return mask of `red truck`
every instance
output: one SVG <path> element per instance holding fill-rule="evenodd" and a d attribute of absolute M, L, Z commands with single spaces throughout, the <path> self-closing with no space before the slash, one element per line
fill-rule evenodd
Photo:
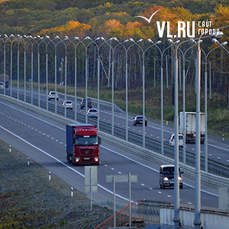
<path fill-rule="evenodd" d="M 66 127 L 66 145 L 67 160 L 68 162 L 73 164 L 74 165 L 83 165 L 92 164 L 99 165 L 100 160 L 99 151 L 99 146 L 101 143 L 101 139 L 98 135 L 98 131 L 95 125 L 89 124 L 67 124 Z"/>

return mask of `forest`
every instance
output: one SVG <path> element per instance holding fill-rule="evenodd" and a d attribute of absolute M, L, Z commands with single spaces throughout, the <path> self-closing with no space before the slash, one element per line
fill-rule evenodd
<path fill-rule="evenodd" d="M 38 74 L 44 84 L 47 73 L 49 77 L 49 83 L 54 83 L 56 67 L 62 71 L 57 71 L 58 83 L 62 80 L 63 74 L 67 75 L 67 85 L 75 85 L 75 80 L 74 76 L 77 72 L 77 87 L 85 87 L 85 60 L 87 59 L 89 67 L 88 73 L 89 77 L 89 86 L 95 85 L 97 81 L 96 75 L 98 71 L 97 60 L 100 60 L 100 68 L 101 86 L 104 90 L 111 88 L 112 70 L 112 64 L 114 60 L 114 80 L 116 93 L 126 88 L 126 67 L 128 63 L 128 85 L 130 97 L 137 90 L 141 90 L 143 83 L 143 65 L 145 66 L 146 86 L 146 102 L 154 105 L 146 109 L 146 114 L 155 118 L 160 117 L 159 111 L 155 112 L 155 107 L 160 103 L 158 95 L 152 100 L 150 91 L 152 87 L 155 93 L 160 93 L 160 68 L 163 67 L 163 78 L 166 95 L 165 102 L 166 108 L 170 113 L 174 87 L 173 79 L 174 69 L 173 63 L 174 51 L 165 33 L 159 38 L 158 28 L 155 22 L 170 22 L 170 34 L 177 34 L 177 21 L 196 22 L 195 31 L 196 37 L 200 37 L 199 29 L 219 28 L 225 35 L 214 45 L 209 38 L 200 44 L 203 50 L 202 59 L 202 73 L 206 69 L 212 80 L 211 85 L 208 81 L 208 91 L 212 90 L 217 95 L 222 95 L 223 100 L 215 96 L 217 107 L 229 108 L 229 86 L 228 45 L 221 47 L 222 42 L 229 41 L 229 0 L 212 1 L 208 0 L 186 0 L 182 1 L 174 0 L 163 0 L 136 1 L 112 0 L 108 2 L 100 0 L 91 1 L 87 0 L 10 0 L 0 4 L 0 68 L 2 73 L 4 58 L 6 58 L 6 73 L 10 75 L 9 69 L 10 65 L 10 49 L 12 49 L 12 62 L 19 63 L 19 68 L 16 64 L 11 71 L 16 80 L 18 70 L 22 76 L 29 75 L 33 66 L 34 80 L 38 80 Z M 182 69 L 185 69 L 187 90 L 187 97 L 191 97 L 195 86 L 195 77 L 196 45 L 184 57 L 184 52 L 192 46 L 185 43 L 178 54 L 179 60 L 179 88 L 182 88 Z M 38 72 L 38 53 L 41 62 L 48 64 L 48 74 L 44 65 Z M 143 16 L 147 18 L 157 11 L 150 23 L 137 16 Z M 155 43 L 160 40 L 160 44 L 149 49 L 150 44 L 148 39 Z M 192 112 L 195 108 L 195 102 L 190 105 L 187 99 L 187 105 Z M 106 45 L 102 45 L 102 41 L 97 38 L 104 38 Z M 202 88 L 205 84 L 204 76 L 201 80 Z M 132 103 L 137 108 L 139 101 Z M 55 54 L 57 54 L 57 67 L 55 63 Z M 207 62 L 204 58 L 209 53 Z M 84 39 L 89 37 L 93 42 Z M 173 112 L 168 119 L 172 120 Z M 131 46 L 131 38 L 135 45 Z M 99 52 L 95 50 L 101 45 Z M 115 43 L 114 37 L 120 43 Z M 166 50 L 162 56 L 160 52 Z M 77 56 L 77 65 L 74 61 Z M 180 38 L 181 42 L 186 39 Z M 28 60 L 25 62 L 25 55 Z M 124 54 L 128 54 L 127 59 Z M 182 99 L 182 89 L 180 95 Z M 85 54 L 85 46 L 87 49 Z M 4 48 L 6 52 L 3 54 Z"/>
<path fill-rule="evenodd" d="M 157 38 L 155 32 L 155 27 L 151 24 L 134 16 L 141 15 L 148 17 L 158 9 L 162 9 L 154 16 L 154 20 L 169 21 L 171 24 L 179 20 L 188 21 L 212 21 L 212 24 L 215 28 L 227 25 L 229 18 L 228 0 L 220 0 L 216 1 L 204 0 L 186 0 L 182 1 L 174 0 L 164 0 L 134 1 L 114 0 L 109 2 L 100 0 L 93 1 L 85 0 L 67 0 L 63 1 L 59 0 L 12 0 L 0 4 L 0 24 L 1 22 L 0 34 L 6 34 L 35 35 L 39 34 L 52 35 L 67 35 L 72 38 L 76 35 L 81 38 L 87 36 L 94 38 L 100 36 L 107 38 L 114 36 L 123 40 L 131 37 L 135 39 L 146 38 Z"/>

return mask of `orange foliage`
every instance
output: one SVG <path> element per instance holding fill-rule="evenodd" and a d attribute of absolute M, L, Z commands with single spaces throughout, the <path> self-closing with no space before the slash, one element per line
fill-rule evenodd
<path fill-rule="evenodd" d="M 86 30 L 87 32 L 90 28 L 91 30 L 91 26 L 87 24 L 81 23 L 77 21 L 70 21 L 66 23 L 66 24 L 59 27 L 55 27 L 50 29 L 44 29 L 41 31 L 41 35 L 42 34 L 48 35 L 46 34 L 52 35 L 54 36 L 58 34 L 62 35 L 63 34 L 67 34 L 69 36 L 77 36 L 81 37 L 84 36 Z"/>
<path fill-rule="evenodd" d="M 120 37 L 122 35 L 122 31 L 124 26 L 119 21 L 114 19 L 109 19 L 111 20 L 106 21 L 104 25 L 100 29 L 109 37 L 113 36 Z"/>

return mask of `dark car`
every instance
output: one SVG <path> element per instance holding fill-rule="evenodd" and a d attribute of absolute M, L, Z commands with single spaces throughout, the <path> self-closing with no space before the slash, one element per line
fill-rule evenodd
<path fill-rule="evenodd" d="M 83 109 L 86 105 L 86 99 L 84 98 L 83 97 L 80 103 L 80 109 Z M 92 102 L 90 98 L 87 98 L 87 104 L 88 108 L 92 108 Z"/>
<path fill-rule="evenodd" d="M 173 165 L 161 165 L 159 171 L 159 182 L 160 188 L 164 189 L 166 187 L 173 187 L 174 185 L 174 176 L 175 166 Z M 182 177 L 183 171 L 182 173 L 179 167 L 179 173 L 178 177 L 179 181 L 179 186 L 182 190 L 183 188 L 183 181 Z"/>
<path fill-rule="evenodd" d="M 139 116 L 135 116 L 133 120 L 133 125 L 136 126 L 138 124 L 143 124 L 143 116 L 137 115 Z M 147 126 L 147 120 L 145 117 L 145 126 Z"/>

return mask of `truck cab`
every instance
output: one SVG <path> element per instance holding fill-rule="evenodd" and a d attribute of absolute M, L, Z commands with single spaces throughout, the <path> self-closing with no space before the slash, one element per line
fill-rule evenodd
<path fill-rule="evenodd" d="M 85 165 L 89 164 L 90 165 L 92 164 L 99 165 L 100 161 L 99 148 L 100 143 L 101 145 L 101 139 L 98 135 L 98 132 L 96 126 L 91 124 L 69 124 L 67 125 L 66 126 L 66 142 L 67 148 L 66 146 L 67 160 L 68 162 L 73 164 L 74 165 Z"/>

